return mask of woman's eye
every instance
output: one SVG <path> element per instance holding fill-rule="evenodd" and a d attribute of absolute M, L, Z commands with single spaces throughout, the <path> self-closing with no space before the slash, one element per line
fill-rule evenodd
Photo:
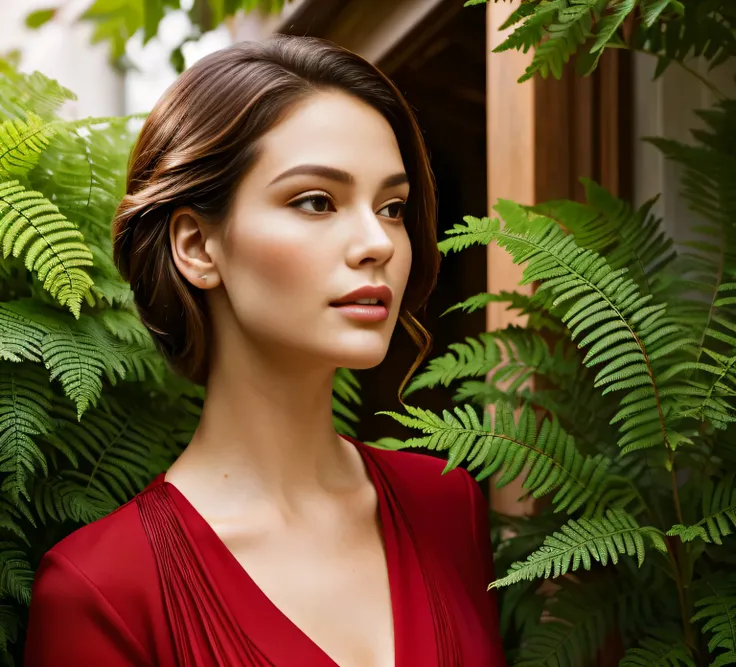
<path fill-rule="evenodd" d="M 396 201 L 389 204 L 379 211 L 379 214 L 390 218 L 399 220 L 404 218 L 406 206 L 405 202 Z M 388 211 L 385 214 L 384 211 Z"/>
<path fill-rule="evenodd" d="M 312 213 L 326 213 L 335 210 L 329 197 L 323 194 L 312 194 L 290 202 L 289 206 L 303 210 Z"/>

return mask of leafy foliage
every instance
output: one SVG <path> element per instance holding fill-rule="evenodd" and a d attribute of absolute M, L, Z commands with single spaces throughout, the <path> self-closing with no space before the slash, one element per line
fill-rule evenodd
<path fill-rule="evenodd" d="M 708 647 L 710 652 L 715 655 L 715 659 L 711 664 L 715 667 L 730 664 L 736 664 L 736 587 L 732 584 L 723 590 L 711 586 L 711 594 L 697 601 L 695 605 L 698 611 L 691 619 L 695 622 L 705 621 L 702 629 L 704 633 L 710 635 Z"/>
<path fill-rule="evenodd" d="M 443 253 L 460 252 L 473 245 L 499 244 L 524 270 L 522 282 L 535 293 L 477 294 L 446 310 L 445 317 L 503 302 L 526 317 L 525 327 L 511 326 L 454 343 L 420 369 L 405 394 L 416 398 L 438 386 L 455 387 L 454 405 L 438 413 L 405 403 L 403 413 L 386 413 L 418 435 L 389 443 L 392 449 L 419 447 L 447 453 L 447 470 L 463 465 L 480 480 L 491 476 L 497 488 L 519 479 L 522 494 L 534 497 L 539 513 L 523 519 L 495 516 L 496 581 L 508 654 L 518 666 L 579 666 L 593 664 L 614 636 L 621 637 L 621 665 L 736 665 L 736 598 L 728 574 L 736 564 L 736 285 L 736 101 L 724 99 L 700 114 L 701 126 L 690 145 L 660 138 L 649 139 L 668 159 L 682 165 L 682 192 L 697 220 L 686 240 L 676 244 L 664 231 L 654 198 L 636 210 L 589 179 L 584 181 L 585 201 L 551 201 L 528 207 L 502 200 L 494 206 L 497 218 L 466 216 L 438 244 Z M 528 74 L 558 75 L 574 53 L 587 72 L 606 45 L 630 45 L 657 53 L 662 63 L 701 53 L 716 67 L 733 49 L 734 7 L 722 1 L 682 3 L 660 0 L 529 0 L 518 5 L 507 24 L 518 26 L 500 48 L 536 49 Z"/>
<path fill-rule="evenodd" d="M 133 496 L 176 458 L 197 425 L 204 391 L 171 374 L 137 315 L 129 286 L 121 279 L 112 261 L 110 222 L 124 190 L 126 161 L 134 136 L 129 118 L 91 119 L 66 123 L 56 114 L 73 95 L 39 73 L 26 75 L 0 60 L 0 242 L 4 251 L 0 265 L 0 663 L 9 664 L 19 657 L 34 568 L 42 554 L 73 529 L 105 515 Z M 334 420 L 337 431 L 354 436 L 359 384 L 350 372 L 341 368 L 334 382 Z"/>
<path fill-rule="evenodd" d="M 706 58 L 712 69 L 736 54 L 736 11 L 731 0 L 575 0 L 526 0 L 513 11 L 502 28 L 516 26 L 506 40 L 494 50 L 500 52 L 511 49 L 526 52 L 534 48 L 534 58 L 519 81 L 524 81 L 538 74 L 546 78 L 551 74 L 560 79 L 565 65 L 575 56 L 578 73 L 588 74 L 596 67 L 605 48 L 627 46 L 655 55 L 659 59 L 658 75 L 674 62 L 681 64 L 689 58 L 699 56 Z M 470 0 L 465 6 L 480 5 L 491 0 Z"/>

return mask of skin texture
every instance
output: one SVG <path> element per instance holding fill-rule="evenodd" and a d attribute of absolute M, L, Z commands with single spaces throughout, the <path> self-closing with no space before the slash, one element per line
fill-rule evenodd
<path fill-rule="evenodd" d="M 261 141 L 259 159 L 240 184 L 229 218 L 223 224 L 211 225 L 186 208 L 177 209 L 170 220 L 172 253 L 178 269 L 193 285 L 206 290 L 213 327 L 212 365 L 201 422 L 189 446 L 165 476 L 203 516 L 271 601 L 342 667 L 393 667 L 394 659 L 393 622 L 384 550 L 377 518 L 377 497 L 357 449 L 333 431 L 331 401 L 332 380 L 337 367 L 369 368 L 384 360 L 397 319 L 411 264 L 411 245 L 403 223 L 403 205 L 410 194 L 398 145 L 389 123 L 371 107 L 344 92 L 318 92 L 299 102 Z M 328 304 L 364 285 L 387 285 L 393 293 L 389 319 L 371 323 L 352 320 Z M 303 164 L 338 169 L 350 175 L 350 183 L 320 175 L 281 175 Z"/>

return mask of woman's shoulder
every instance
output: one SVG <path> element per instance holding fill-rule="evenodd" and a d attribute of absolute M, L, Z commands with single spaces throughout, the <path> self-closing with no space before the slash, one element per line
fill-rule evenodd
<path fill-rule="evenodd" d="M 124 559 L 139 561 L 141 556 L 150 550 L 140 517 L 137 501 L 142 494 L 148 493 L 151 487 L 148 487 L 134 498 L 105 516 L 77 529 L 54 546 L 47 554 L 64 558 L 89 575 L 101 568 L 109 569 L 112 563 L 118 563 Z"/>
<path fill-rule="evenodd" d="M 149 595 L 148 590 L 156 589 L 157 571 L 155 559 L 141 521 L 137 500 L 140 495 L 104 517 L 77 529 L 58 543 L 45 554 L 36 573 L 33 590 L 34 601 L 50 594 L 59 595 L 65 593 L 79 597 L 86 590 L 88 596 L 106 600 L 114 609 L 123 610 L 130 606 L 136 607 Z"/>
<path fill-rule="evenodd" d="M 156 563 L 141 521 L 137 500 L 139 496 L 104 517 L 76 530 L 49 550 L 41 560 L 34 579 L 26 648 L 26 665 L 58 664 L 58 655 L 65 655 L 76 664 L 137 665 L 154 664 L 163 631 L 157 621 L 164 616 Z"/>
<path fill-rule="evenodd" d="M 430 510 L 453 514 L 459 511 L 466 512 L 478 494 L 482 494 L 479 485 L 465 469 L 459 467 L 446 471 L 447 461 L 429 454 L 408 450 L 392 450 L 370 447 L 371 456 L 381 468 L 388 483 L 404 500 L 404 504 L 415 505 L 425 511 Z"/>

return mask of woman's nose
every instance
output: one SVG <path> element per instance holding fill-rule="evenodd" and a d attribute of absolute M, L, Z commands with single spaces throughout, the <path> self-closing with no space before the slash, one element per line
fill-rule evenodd
<path fill-rule="evenodd" d="M 384 264 L 393 256 L 395 248 L 394 242 L 388 232 L 381 220 L 373 211 L 369 210 L 360 212 L 353 221 L 354 229 L 352 240 L 347 260 L 351 266 L 357 267 L 368 262 L 379 264 Z"/>

